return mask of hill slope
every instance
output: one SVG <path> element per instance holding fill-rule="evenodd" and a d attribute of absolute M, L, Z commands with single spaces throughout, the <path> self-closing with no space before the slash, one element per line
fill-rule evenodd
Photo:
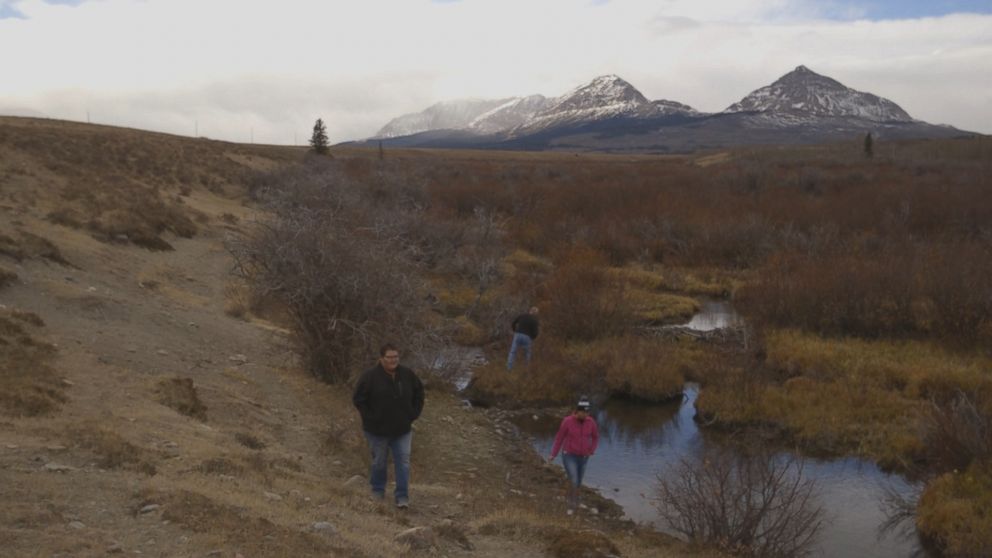
<path fill-rule="evenodd" d="M 109 552 L 161 556 L 391 556 L 422 553 L 455 556 L 555 556 L 558 537 L 614 546 L 626 556 L 672 556 L 686 553 L 680 544 L 617 520 L 615 505 L 589 494 L 599 515 L 563 516 L 561 471 L 545 467 L 494 413 L 465 408 L 455 396 L 437 387 L 429 390 L 425 415 L 417 424 L 413 456 L 413 506 L 407 513 L 367 499 L 365 480 L 367 457 L 347 388 L 325 385 L 304 374 L 294 363 L 286 330 L 244 312 L 223 240 L 259 215 L 246 196 L 251 173 L 301 160 L 301 150 L 197 140 L 137 131 L 44 120 L 0 118 L 0 360 L 0 433 L 0 536 L 7 556 L 102 556 Z M 413 527 L 431 527 L 433 551 L 394 538 Z M 342 159 L 367 156 L 356 152 L 337 155 Z"/>

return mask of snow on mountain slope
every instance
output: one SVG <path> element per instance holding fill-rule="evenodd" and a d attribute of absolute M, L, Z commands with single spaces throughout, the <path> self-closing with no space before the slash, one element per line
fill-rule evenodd
<path fill-rule="evenodd" d="M 726 109 L 723 113 L 755 112 L 760 113 L 768 119 L 786 124 L 806 122 L 824 117 L 852 117 L 877 122 L 909 122 L 914 121 L 903 109 L 893 102 L 869 93 L 854 90 L 828 77 L 817 74 L 804 66 L 800 66 L 769 85 L 756 90 Z"/>

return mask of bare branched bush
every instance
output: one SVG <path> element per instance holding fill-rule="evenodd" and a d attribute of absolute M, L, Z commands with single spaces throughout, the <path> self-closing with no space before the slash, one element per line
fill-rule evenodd
<path fill-rule="evenodd" d="M 276 300 L 284 307 L 307 368 L 317 376 L 331 383 L 346 381 L 352 373 L 373 360 L 379 343 L 387 339 L 400 343 L 408 352 L 416 353 L 439 345 L 439 332 L 425 323 L 425 304 L 413 251 L 402 227 L 405 220 L 393 217 L 394 205 L 382 200 L 370 200 L 326 164 L 313 164 L 288 171 L 281 182 L 278 176 L 267 176 L 255 194 L 270 207 L 272 218 L 255 223 L 245 234 L 228 242 L 236 261 L 236 270 L 252 287 L 257 297 Z"/>
<path fill-rule="evenodd" d="M 767 452 L 740 452 L 726 448 L 706 449 L 698 459 L 683 459 L 669 472 L 661 474 L 655 504 L 661 515 L 671 528 L 691 541 L 713 545 L 733 555 L 768 558 L 805 556 L 810 554 L 823 522 L 823 510 L 819 503 L 818 491 L 814 481 L 803 477 L 803 460 L 792 457 L 775 456 Z"/>

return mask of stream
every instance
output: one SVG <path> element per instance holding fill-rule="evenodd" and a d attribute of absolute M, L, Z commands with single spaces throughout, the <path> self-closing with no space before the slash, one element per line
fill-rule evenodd
<path fill-rule="evenodd" d="M 590 459 L 584 484 L 620 504 L 629 519 L 667 531 L 652 503 L 657 486 L 657 478 L 682 458 L 691 457 L 709 444 L 720 444 L 718 437 L 704 436 L 693 420 L 698 385 L 687 384 L 685 400 L 681 404 L 653 405 L 613 399 L 592 412 L 600 428 L 600 444 L 597 453 Z M 915 530 L 906 535 L 896 532 L 880 538 L 878 530 L 886 518 L 881 505 L 887 487 L 905 496 L 917 488 L 899 475 L 885 473 L 871 462 L 854 458 L 825 460 L 806 458 L 803 476 L 814 480 L 821 494 L 821 503 L 826 512 L 826 522 L 819 536 L 814 556 L 831 558 L 852 557 L 904 558 L 920 552 Z M 533 447 L 542 457 L 549 454 L 560 419 L 556 417 L 540 417 L 522 416 L 516 420 L 517 426 L 531 437 Z M 554 462 L 560 466 L 560 458 Z"/>
<path fill-rule="evenodd" d="M 636 522 L 650 525 L 662 531 L 668 530 L 652 503 L 660 475 L 684 458 L 691 458 L 710 444 L 722 444 L 718 436 L 709 436 L 700 431 L 693 419 L 698 388 L 696 384 L 686 384 L 683 402 L 663 405 L 655 405 L 624 400 L 610 400 L 593 412 L 600 429 L 600 444 L 597 453 L 590 459 L 584 484 L 621 505 L 627 517 Z M 899 475 L 886 473 L 869 461 L 855 458 L 823 459 L 806 458 L 802 475 L 816 482 L 825 512 L 825 524 L 819 535 L 813 556 L 829 558 L 853 557 L 904 558 L 908 556 L 925 556 L 912 524 L 883 535 L 878 530 L 886 519 L 882 504 L 887 489 L 903 495 L 911 494 L 920 488 Z M 514 420 L 522 433 L 529 436 L 535 450 L 542 456 L 548 456 L 561 417 L 526 415 Z M 739 318 L 727 302 L 708 301 L 703 303 L 701 311 L 682 327 L 705 331 L 734 325 Z M 560 458 L 554 462 L 560 466 Z"/>

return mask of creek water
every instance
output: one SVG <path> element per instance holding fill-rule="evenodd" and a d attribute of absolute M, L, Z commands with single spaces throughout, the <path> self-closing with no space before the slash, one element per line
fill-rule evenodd
<path fill-rule="evenodd" d="M 648 524 L 663 531 L 667 530 L 653 504 L 659 477 L 684 458 L 692 458 L 708 444 L 720 444 L 719 437 L 703 435 L 693 420 L 698 385 L 687 384 L 683 403 L 653 405 L 613 399 L 593 411 L 601 432 L 599 449 L 589 462 L 584 483 L 620 504 L 629 518 L 639 523 Z M 881 504 L 887 488 L 906 496 L 917 488 L 899 475 L 887 474 L 870 462 L 853 458 L 828 460 L 806 459 L 802 475 L 816 482 L 826 514 L 826 522 L 818 538 L 814 555 L 820 557 L 855 557 L 904 558 L 921 552 L 915 532 L 894 532 L 882 537 L 878 531 L 886 518 Z M 560 417 L 527 417 L 516 419 L 517 426 L 531 437 L 533 447 L 542 457 L 549 454 Z"/>
<path fill-rule="evenodd" d="M 710 444 L 721 444 L 721 437 L 704 435 L 693 421 L 698 385 L 686 384 L 682 403 L 655 405 L 622 400 L 611 400 L 592 412 L 599 426 L 601 437 L 598 452 L 590 460 L 583 483 L 620 504 L 629 518 L 664 531 L 668 530 L 653 504 L 660 476 L 672 470 L 682 459 L 695 457 Z M 825 524 L 817 540 L 814 556 L 826 558 L 857 557 L 900 558 L 925 555 L 911 524 L 882 535 L 880 529 L 887 518 L 882 504 L 887 491 L 909 496 L 919 488 L 899 475 L 885 473 L 871 462 L 854 458 L 824 460 L 806 458 L 802 475 L 815 481 L 825 513 Z M 700 331 L 706 331 L 738 325 L 740 319 L 729 303 L 721 301 L 704 301 L 700 311 L 683 327 Z M 534 448 L 541 456 L 548 456 L 561 417 L 534 416 L 518 417 L 515 424 L 530 437 Z"/>

